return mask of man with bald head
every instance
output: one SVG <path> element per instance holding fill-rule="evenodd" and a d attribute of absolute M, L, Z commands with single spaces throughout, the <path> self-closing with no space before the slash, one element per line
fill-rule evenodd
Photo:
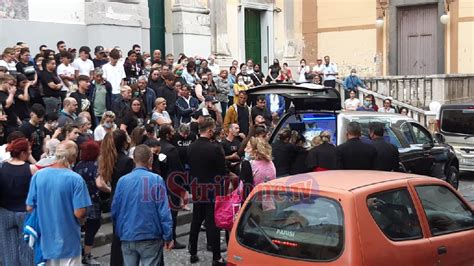
<path fill-rule="evenodd" d="M 60 113 L 59 116 L 58 121 L 58 125 L 59 127 L 63 127 L 68 124 L 72 124 L 77 117 L 76 113 L 77 107 L 78 109 L 78 104 L 75 98 L 69 97 L 68 97 L 64 99 L 63 104 L 63 108 Z"/>
<path fill-rule="evenodd" d="M 153 51 L 153 60 L 152 65 L 155 64 L 159 64 L 160 66 L 163 65 L 162 59 L 162 55 L 160 49 L 159 51 L 158 49 Z"/>
<path fill-rule="evenodd" d="M 41 228 L 41 236 L 40 241 L 43 257 L 47 261 L 47 265 L 81 265 L 81 233 L 79 220 L 86 218 L 86 207 L 91 206 L 91 201 L 86 184 L 80 175 L 70 170 L 76 160 L 78 151 L 77 145 L 71 141 L 64 141 L 57 146 L 55 154 L 56 160 L 54 164 L 37 172 L 31 179 L 29 191 L 26 203 L 28 212 L 35 210 L 38 221 L 38 227 Z"/>

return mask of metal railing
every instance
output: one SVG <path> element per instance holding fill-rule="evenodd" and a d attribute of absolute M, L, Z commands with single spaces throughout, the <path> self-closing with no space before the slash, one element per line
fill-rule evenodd
<path fill-rule="evenodd" d="M 434 131 L 435 121 L 436 117 L 436 113 L 432 111 L 424 109 L 396 99 L 390 97 L 392 101 L 392 105 L 398 108 L 404 107 L 408 109 L 408 115 L 430 130 L 430 131 Z M 376 100 L 376 104 L 379 106 L 383 106 L 383 100 L 389 97 L 380 93 L 367 89 L 359 88 L 359 99 L 363 102 L 365 96 L 371 94 L 369 95 L 373 95 Z M 345 102 L 344 94 L 344 90 L 341 83 L 338 82 L 336 87 L 339 91 L 341 95 L 341 103 L 343 107 Z"/>

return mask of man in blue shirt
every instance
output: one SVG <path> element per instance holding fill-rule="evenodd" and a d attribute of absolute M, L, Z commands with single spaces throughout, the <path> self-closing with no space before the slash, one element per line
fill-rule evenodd
<path fill-rule="evenodd" d="M 122 252 L 125 265 L 129 265 L 138 266 L 141 261 L 143 265 L 162 265 L 163 259 L 163 245 L 168 250 L 173 248 L 172 227 L 173 224 L 165 185 L 163 180 L 159 175 L 155 174 L 150 171 L 153 160 L 152 151 L 146 145 L 137 145 L 133 154 L 136 167 L 132 172 L 120 178 L 112 202 L 112 217 L 115 227 L 116 233 L 122 242 Z"/>
<path fill-rule="evenodd" d="M 75 143 L 71 141 L 66 141 L 58 145 L 55 155 L 57 160 L 52 166 L 38 171 L 32 178 L 26 203 L 28 211 L 36 210 L 41 235 L 40 240 L 43 256 L 47 261 L 48 265 L 81 265 L 81 247 L 80 220 L 86 217 L 86 207 L 91 206 L 91 201 L 87 187 L 82 177 L 70 169 L 71 165 L 76 162 L 78 149 Z"/>
<path fill-rule="evenodd" d="M 357 75 L 357 73 L 356 69 L 352 69 L 350 75 L 351 76 L 346 77 L 343 83 L 343 87 L 345 91 L 345 99 L 348 99 L 349 97 L 349 92 L 352 90 L 356 91 L 356 97 L 358 97 L 358 87 L 365 88 L 366 88 L 365 84 L 362 81 Z"/>

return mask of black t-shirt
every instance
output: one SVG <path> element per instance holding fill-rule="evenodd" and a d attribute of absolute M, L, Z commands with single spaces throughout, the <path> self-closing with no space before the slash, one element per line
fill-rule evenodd
<path fill-rule="evenodd" d="M 78 104 L 78 107 L 76 111 L 76 114 L 78 114 L 84 111 L 89 112 L 90 112 L 91 102 L 87 96 L 87 95 L 79 93 L 78 91 L 75 92 L 70 95 L 70 97 L 75 98 Z"/>
<path fill-rule="evenodd" d="M 144 124 L 144 117 L 139 116 L 136 114 L 130 111 L 124 116 L 121 123 L 127 126 L 127 131 L 129 135 L 132 133 L 133 129 L 137 127 L 138 126 L 143 126 Z"/>
<path fill-rule="evenodd" d="M 17 71 L 25 75 L 29 81 L 33 81 L 35 77 L 36 72 L 35 67 L 33 63 L 29 61 L 26 65 L 22 62 L 18 62 L 16 65 Z"/>
<path fill-rule="evenodd" d="M 15 103 L 13 107 L 15 111 L 18 116 L 22 121 L 30 118 L 30 110 L 27 102 L 20 99 L 18 97 L 24 93 L 24 90 L 20 88 L 17 88 L 17 90 L 15 94 Z"/>
<path fill-rule="evenodd" d="M 245 84 L 248 85 L 252 82 L 252 79 L 250 75 L 246 74 L 239 73 L 237 76 L 237 81 L 239 77 L 242 77 L 244 81 Z"/>
<path fill-rule="evenodd" d="M 238 124 L 240 128 L 240 132 L 245 133 L 243 134 L 248 135 L 249 131 L 250 122 L 249 119 L 249 108 L 246 106 L 241 106 L 237 105 L 238 119 Z"/>
<path fill-rule="evenodd" d="M 7 100 L 9 95 L 7 92 L 1 91 L 0 92 L 0 104 L 2 104 L 4 110 L 4 114 L 8 115 L 7 116 L 6 126 L 10 128 L 14 128 L 18 127 L 18 117 L 14 109 L 14 104 L 12 105 L 7 109 L 5 108 L 6 104 L 6 100 Z"/>
<path fill-rule="evenodd" d="M 234 140 L 232 141 L 227 140 L 229 139 L 224 139 L 221 143 L 223 147 L 225 156 L 229 156 L 237 152 L 238 152 L 239 148 L 240 148 L 241 142 L 240 138 L 234 138 Z"/>
<path fill-rule="evenodd" d="M 19 131 L 21 131 L 30 142 L 32 146 L 32 154 L 35 159 L 35 160 L 39 160 L 42 153 L 42 148 L 45 136 L 45 132 L 41 126 L 35 126 L 28 122 L 30 121 L 26 121 L 20 126 Z"/>
<path fill-rule="evenodd" d="M 180 160 L 182 163 L 187 164 L 188 162 L 187 156 L 188 146 L 192 143 L 197 139 L 197 136 L 193 133 L 191 132 L 186 139 L 179 134 L 175 134 L 173 138 L 172 143 L 177 149 L 179 154 Z"/>
<path fill-rule="evenodd" d="M 93 61 L 94 68 L 101 67 L 106 64 L 108 63 L 108 61 L 104 59 L 100 60 L 95 58 L 91 61 Z"/>
<path fill-rule="evenodd" d="M 54 132 L 50 130 L 45 127 L 42 127 L 43 133 L 44 131 L 44 135 L 45 137 L 47 136 L 52 137 L 54 134 Z"/>
<path fill-rule="evenodd" d="M 250 75 L 251 78 L 255 86 L 258 86 L 262 85 L 265 79 L 264 75 L 260 72 L 256 73 L 255 71 L 254 73 Z"/>
<path fill-rule="evenodd" d="M 46 70 L 41 73 L 40 78 L 41 76 L 41 83 L 43 87 L 44 96 L 47 97 L 60 97 L 60 90 L 55 90 L 51 89 L 48 85 L 48 83 L 52 82 L 55 84 L 59 84 L 61 83 L 60 79 L 55 72 L 50 72 Z"/>

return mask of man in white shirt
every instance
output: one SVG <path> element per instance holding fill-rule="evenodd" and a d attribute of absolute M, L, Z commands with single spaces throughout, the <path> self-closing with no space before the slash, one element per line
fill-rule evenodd
<path fill-rule="evenodd" d="M 63 85 L 62 90 L 61 88 L 62 93 L 68 94 L 67 93 L 67 92 L 71 92 L 70 90 L 75 80 L 75 69 L 70 63 L 72 56 L 69 52 L 65 51 L 64 51 L 60 53 L 60 58 L 61 64 L 58 66 L 56 71 L 58 76 L 59 76 Z"/>
<path fill-rule="evenodd" d="M 120 58 L 120 51 L 116 49 L 112 49 L 110 53 L 109 52 L 110 61 L 102 67 L 103 72 L 103 76 L 106 80 L 110 82 L 112 86 L 112 102 L 120 95 L 120 90 L 121 86 L 125 85 L 124 78 L 125 80 L 126 76 L 123 65 L 118 63 L 118 61 Z"/>
<path fill-rule="evenodd" d="M 338 74 L 337 65 L 333 63 L 330 62 L 330 60 L 329 56 L 326 56 L 324 57 L 325 63 L 323 66 L 322 72 L 324 76 L 324 86 L 329 87 L 335 88 L 336 80 L 336 78 Z"/>
<path fill-rule="evenodd" d="M 208 67 L 212 72 L 213 77 L 214 81 L 216 81 L 220 73 L 220 69 L 219 65 L 215 63 L 215 57 L 212 55 L 208 57 L 209 62 Z"/>
<path fill-rule="evenodd" d="M 90 48 L 86 46 L 82 46 L 79 50 L 79 58 L 75 59 L 72 65 L 75 69 L 75 74 L 76 78 L 80 75 L 84 75 L 90 77 L 94 76 L 93 75 L 94 67 L 92 60 L 89 59 L 90 49 Z"/>

